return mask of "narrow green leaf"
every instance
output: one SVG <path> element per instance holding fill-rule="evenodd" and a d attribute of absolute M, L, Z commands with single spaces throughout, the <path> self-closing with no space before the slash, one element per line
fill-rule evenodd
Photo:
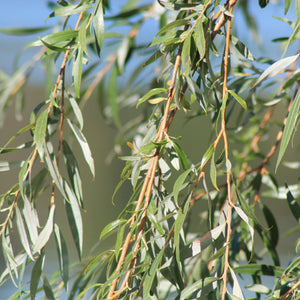
<path fill-rule="evenodd" d="M 33 261 L 34 259 L 32 255 L 28 239 L 22 216 L 20 210 L 18 206 L 16 206 L 16 220 L 17 226 L 19 233 L 21 242 L 24 249 L 28 255 Z"/>
<path fill-rule="evenodd" d="M 38 228 L 40 227 L 39 223 L 38 216 L 36 209 L 34 208 L 34 204 L 30 202 L 28 198 L 25 193 L 23 200 L 24 205 L 23 210 L 22 210 L 25 221 L 31 241 L 34 245 L 36 243 L 38 236 Z"/>
<path fill-rule="evenodd" d="M 297 18 L 298 23 L 300 20 L 300 4 L 299 0 L 296 0 L 295 3 L 295 7 Z"/>
<path fill-rule="evenodd" d="M 254 211 L 254 208 L 247 203 L 243 197 L 244 196 L 239 193 L 238 189 L 235 189 L 239 202 L 241 206 L 242 211 L 246 214 L 246 216 L 253 220 L 255 224 L 261 227 L 262 227 Z M 242 217 L 241 214 L 240 216 Z M 247 224 L 247 221 L 246 222 Z"/>
<path fill-rule="evenodd" d="M 85 159 L 88 165 L 93 176 L 94 178 L 95 176 L 95 169 L 94 162 L 91 151 L 85 137 L 84 136 L 80 129 L 68 119 L 67 120 L 67 121 L 75 136 L 81 148 Z"/>
<path fill-rule="evenodd" d="M 207 164 L 211 158 L 214 152 L 214 146 L 215 145 L 211 144 L 203 156 L 201 162 L 200 170 L 202 170 Z"/>
<path fill-rule="evenodd" d="M 103 10 L 102 0 L 98 0 L 95 5 L 96 6 L 94 10 L 93 17 L 92 19 L 93 23 L 94 30 L 98 56 L 100 56 L 100 53 L 104 37 L 105 29 L 104 25 Z"/>
<path fill-rule="evenodd" d="M 160 49 L 158 50 L 154 53 L 144 62 L 143 66 L 145 67 L 152 63 L 161 57 L 163 54 L 160 50 Z"/>
<path fill-rule="evenodd" d="M 24 161 L 0 161 L 0 172 L 3 172 L 8 171 L 22 167 L 22 166 L 24 163 Z"/>
<path fill-rule="evenodd" d="M 55 158 L 50 156 L 48 148 L 48 146 L 46 146 L 45 149 L 45 161 L 48 168 L 49 172 L 57 187 L 65 199 L 67 199 L 63 186 L 62 178 L 59 172 L 57 164 Z"/>
<path fill-rule="evenodd" d="M 92 5 L 84 4 L 77 5 L 79 4 L 71 5 L 69 3 L 69 5 L 61 7 L 61 6 L 55 9 L 55 11 L 51 13 L 49 17 L 53 17 L 70 16 L 76 14 L 78 14 L 82 12 L 87 11 L 93 7 Z"/>
<path fill-rule="evenodd" d="M 125 223 L 126 223 L 126 220 L 122 219 L 118 219 L 114 221 L 105 226 L 103 230 L 101 232 L 99 240 L 100 238 L 100 240 L 104 238 L 109 236 L 111 234 L 120 226 Z"/>
<path fill-rule="evenodd" d="M 24 191 L 26 187 L 26 181 L 28 176 L 27 171 L 28 173 L 28 169 L 29 157 L 23 164 L 19 172 L 18 177 L 19 184 L 19 188 L 22 198 L 24 198 Z"/>
<path fill-rule="evenodd" d="M 124 72 L 125 62 L 128 54 L 130 50 L 131 39 L 128 37 L 124 37 L 119 48 L 117 52 L 117 57 L 118 55 L 117 61 L 118 69 L 121 74 Z"/>
<path fill-rule="evenodd" d="M 248 289 L 247 290 L 257 293 L 262 294 L 268 294 L 270 293 L 270 289 L 267 287 L 261 284 L 252 284 L 244 287 Z"/>
<path fill-rule="evenodd" d="M 300 102 L 300 90 L 298 90 L 297 95 L 296 95 L 287 118 L 283 133 L 279 152 L 276 164 L 276 166 L 275 170 L 277 170 L 287 148 L 289 142 L 291 138 L 293 132 L 295 128 L 296 123 L 299 116 Z"/>
<path fill-rule="evenodd" d="M 262 204 L 262 210 L 264 215 L 267 222 L 268 228 L 270 235 L 270 241 L 273 245 L 274 249 L 277 245 L 279 240 L 279 231 L 276 220 L 270 209 L 265 205 Z"/>
<path fill-rule="evenodd" d="M 42 39 L 40 39 L 40 40 L 44 46 L 45 46 L 49 49 L 55 52 L 66 52 L 68 49 L 68 47 L 59 47 L 59 46 L 48 43 Z"/>
<path fill-rule="evenodd" d="M 288 185 L 286 184 L 285 183 L 287 194 L 287 199 L 289 207 L 293 215 L 300 225 L 300 206 L 297 202 L 293 195 L 289 189 Z"/>
<path fill-rule="evenodd" d="M 155 88 L 153 89 L 148 92 L 137 101 L 137 103 L 136 107 L 137 107 L 142 103 L 146 101 L 152 97 L 158 94 L 165 93 L 169 90 L 165 88 Z"/>
<path fill-rule="evenodd" d="M 43 267 L 45 256 L 45 254 L 43 250 L 41 254 L 35 263 L 32 270 L 30 284 L 30 297 L 31 299 L 35 299 L 37 290 L 41 275 Z"/>
<path fill-rule="evenodd" d="M 206 49 L 205 35 L 204 32 L 203 27 L 203 23 L 201 20 L 196 23 L 194 37 L 196 46 L 198 50 L 200 57 L 200 59 L 203 59 L 205 55 Z"/>
<path fill-rule="evenodd" d="M 184 72 L 184 75 L 187 77 L 189 75 L 190 69 L 191 59 L 190 61 L 191 47 L 191 40 L 192 36 L 193 35 L 189 34 L 188 35 L 184 41 L 182 49 L 181 60 L 181 64 L 183 68 Z"/>
<path fill-rule="evenodd" d="M 158 271 L 159 266 L 161 263 L 165 248 L 163 247 L 153 261 L 149 269 L 146 274 L 144 281 L 143 294 L 143 299 L 149 299 L 151 287 L 152 287 L 153 281 L 155 276 Z"/>
<path fill-rule="evenodd" d="M 254 58 L 252 54 L 248 48 L 236 37 L 232 35 L 231 36 L 231 40 L 234 46 L 241 55 L 245 58 L 251 61 L 254 61 Z"/>
<path fill-rule="evenodd" d="M 118 231 L 116 240 L 115 245 L 115 253 L 116 261 L 118 261 L 120 250 L 122 249 L 123 239 L 124 233 L 126 228 L 126 224 L 122 225 L 124 226 L 120 226 Z"/>
<path fill-rule="evenodd" d="M 71 231 L 76 247 L 80 259 L 81 259 L 83 243 L 83 229 L 82 218 L 79 205 L 77 200 L 76 197 L 66 181 L 64 181 L 64 186 L 65 192 L 68 198 L 69 202 L 67 201 L 66 200 L 65 205 L 67 212 L 68 219 Z"/>
<path fill-rule="evenodd" d="M 70 96 L 69 98 L 68 98 L 74 113 L 79 124 L 79 129 L 82 130 L 83 126 L 83 118 L 82 113 L 79 106 L 77 102 L 74 98 Z"/>
<path fill-rule="evenodd" d="M 180 235 L 183 234 L 183 227 L 186 216 L 188 212 L 191 198 L 191 192 L 190 194 L 186 199 L 184 206 L 178 210 L 178 213 L 175 221 L 174 228 L 174 242 L 175 252 L 177 267 L 179 268 L 180 264 L 181 266 L 180 259 L 181 255 L 179 254 L 181 253 L 180 246 Z"/>
<path fill-rule="evenodd" d="M 90 57 L 88 53 L 87 46 L 87 32 L 88 22 L 91 20 L 88 18 L 84 18 L 81 24 L 78 34 L 78 41 L 80 45 L 78 49 L 79 50 L 86 54 L 89 58 Z"/>
<path fill-rule="evenodd" d="M 210 165 L 210 178 L 212 183 L 215 188 L 215 189 L 219 191 L 219 189 L 217 185 L 217 173 L 215 161 L 215 151 L 214 151 L 211 158 Z"/>
<path fill-rule="evenodd" d="M 287 57 L 279 60 L 274 63 L 263 72 L 257 80 L 254 86 L 255 87 L 261 84 L 262 82 L 263 81 L 271 77 L 273 77 L 285 69 L 291 64 L 297 60 L 299 56 L 299 54 L 296 55 Z"/>
<path fill-rule="evenodd" d="M 132 8 L 130 3 L 130 7 L 131 8 L 122 10 L 119 14 L 107 17 L 105 18 L 108 20 L 119 19 L 123 19 L 121 20 L 128 18 L 135 16 L 135 15 L 143 13 L 145 11 L 147 11 L 148 12 L 151 7 L 151 4 L 147 4 L 138 6 L 133 6 Z"/>
<path fill-rule="evenodd" d="M 108 94 L 108 100 L 109 108 L 110 108 L 113 120 L 116 126 L 119 127 L 121 126 L 119 117 L 118 106 L 118 96 L 117 73 L 117 67 L 118 66 L 114 65 L 111 70 L 111 72 L 109 78 L 107 94 Z"/>
<path fill-rule="evenodd" d="M 291 0 L 285 0 L 285 15 L 288 11 L 291 3 Z"/>
<path fill-rule="evenodd" d="M 81 82 L 82 72 L 83 54 L 82 48 L 83 47 L 79 46 L 77 52 L 73 65 L 72 72 L 74 87 L 76 95 L 79 99 L 80 96 Z"/>
<path fill-rule="evenodd" d="M 76 37 L 77 37 L 78 33 L 78 31 L 76 30 L 65 30 L 67 31 L 62 31 L 55 33 L 53 33 L 43 37 L 43 41 L 47 43 L 48 44 L 54 45 L 56 43 L 63 42 L 67 42 L 71 40 Z M 27 47 L 30 47 L 43 46 L 43 44 L 41 40 L 38 40 L 28 45 Z"/>
<path fill-rule="evenodd" d="M 169 23 L 160 29 L 156 34 L 156 36 L 158 36 L 164 34 L 165 32 L 169 32 L 171 29 L 186 25 L 190 23 L 190 21 L 188 20 L 183 19 L 179 19 Z"/>
<path fill-rule="evenodd" d="M 32 252 L 34 253 L 38 252 L 45 246 L 49 239 L 53 231 L 53 223 L 54 219 L 55 205 L 53 204 L 50 209 L 47 221 L 43 229 L 40 233 L 35 243 L 32 248 Z"/>
<path fill-rule="evenodd" d="M 29 142 L 27 142 L 19 145 L 19 146 L 11 148 L 0 148 L 0 154 L 8 153 L 18 150 L 26 149 L 32 147 L 33 142 L 31 141 Z M 31 127 L 33 127 L 32 125 Z"/>
<path fill-rule="evenodd" d="M 244 99 L 243 99 L 237 94 L 232 90 L 228 90 L 228 91 L 239 103 L 243 108 L 245 110 L 247 110 L 247 105 Z"/>
<path fill-rule="evenodd" d="M 285 46 L 282 56 L 283 57 L 285 56 L 291 43 L 299 38 L 296 36 L 298 35 L 300 27 L 300 23 L 298 19 L 298 22 L 297 22 L 295 27 L 292 33 L 289 37 L 286 43 L 285 42 Z M 297 4 L 298 0 L 296 2 Z"/>
<path fill-rule="evenodd" d="M 79 202 L 81 207 L 83 207 L 83 203 L 82 198 L 83 200 L 82 187 L 82 183 L 80 175 L 79 168 L 76 158 L 71 148 L 67 143 L 67 142 L 63 140 L 62 147 L 63 145 L 63 153 L 65 160 L 69 177 L 71 184 L 77 198 L 78 202 Z"/>
<path fill-rule="evenodd" d="M 247 224 L 249 231 L 251 239 L 251 245 L 253 245 L 254 241 L 254 231 L 253 224 L 246 214 L 240 207 L 236 206 L 234 206 L 234 208 L 243 221 Z"/>
<path fill-rule="evenodd" d="M 47 124 L 48 116 L 48 111 L 46 110 L 44 110 L 39 116 L 36 122 L 34 133 L 34 141 L 36 145 L 41 161 L 45 160 L 44 159 L 44 146 L 46 135 Z"/>
<path fill-rule="evenodd" d="M 60 229 L 57 224 L 54 224 L 54 229 L 56 244 L 58 255 L 60 270 L 61 276 L 64 283 L 64 284 L 66 291 L 68 286 L 69 272 L 69 261 L 68 254 L 67 245 L 60 230 Z"/>
<path fill-rule="evenodd" d="M 50 300 L 54 300 L 56 299 L 54 293 L 50 284 L 44 273 L 42 272 L 41 276 L 43 284 L 43 289 L 45 293 L 45 296 L 48 297 L 46 298 Z"/>
<path fill-rule="evenodd" d="M 280 277 L 284 271 L 284 268 L 282 268 L 277 266 L 262 264 L 248 264 L 244 265 L 241 265 L 233 268 L 236 273 L 241 274 L 247 274 L 260 276 L 263 275 Z"/>
<path fill-rule="evenodd" d="M 233 269 L 229 266 L 230 274 L 231 272 L 231 277 L 233 281 L 233 287 L 232 294 L 240 300 L 245 300 L 245 297 L 240 286 L 236 275 Z"/>
<path fill-rule="evenodd" d="M 189 168 L 188 170 L 184 171 L 176 180 L 173 187 L 173 191 L 174 199 L 175 203 L 178 203 L 178 196 L 180 191 L 185 187 L 184 182 L 191 171 Z"/>
<path fill-rule="evenodd" d="M 177 143 L 173 141 L 173 146 L 178 156 L 181 167 L 184 170 L 188 170 L 190 167 L 190 163 L 188 158 L 186 154 L 182 151 L 181 147 Z"/>
<path fill-rule="evenodd" d="M 182 291 L 179 299 L 182 300 L 193 299 L 200 298 L 201 294 L 201 292 L 205 286 L 206 286 L 218 280 L 218 278 L 216 277 L 208 277 L 199 280 L 189 285 L 184 289 Z M 197 292 L 197 294 L 195 295 L 193 294 Z"/>
<path fill-rule="evenodd" d="M 23 27 L 21 28 L 0 28 L 0 33 L 6 34 L 9 35 L 21 35 L 19 36 L 35 34 L 49 29 L 51 27 L 35 27 L 27 28 Z"/>

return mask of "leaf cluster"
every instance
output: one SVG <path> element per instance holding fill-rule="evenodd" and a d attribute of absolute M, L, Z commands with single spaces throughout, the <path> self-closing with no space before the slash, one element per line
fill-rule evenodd
<path fill-rule="evenodd" d="M 299 126 L 299 54 L 290 55 L 291 44 L 298 39 L 300 26 L 300 2 L 295 0 L 296 20 L 280 19 L 292 27 L 292 35 L 273 41 L 282 43 L 283 51 L 282 57 L 275 61 L 267 57 L 255 58 L 251 52 L 251 45 L 245 45 L 235 33 L 235 15 L 241 12 L 251 31 L 257 32 L 257 28 L 246 1 L 137 1 L 127 1 L 117 13 L 111 8 L 112 2 L 103 0 L 62 1 L 52 5 L 49 17 L 58 21 L 54 28 L 0 29 L 1 33 L 21 35 L 53 30 L 27 46 L 39 49 L 32 60 L 15 71 L 11 76 L 1 73 L 0 118 L 4 117 L 9 101 L 17 101 L 21 107 L 23 87 L 38 61 L 46 65 L 48 94 L 33 110 L 28 125 L 18 131 L 0 150 L 0 154 L 8 156 L 11 152 L 22 153 L 23 158 L 17 161 L 1 161 L 0 172 L 19 169 L 17 183 L 0 197 L 0 213 L 3 220 L 0 231 L 5 268 L 0 277 L 1 284 L 10 277 L 18 289 L 11 299 L 26 297 L 33 299 L 42 291 L 47 299 L 57 299 L 65 289 L 69 299 L 226 299 L 246 299 L 246 291 L 255 295 L 257 299 L 298 299 L 300 270 L 299 241 L 295 244 L 295 254 L 288 266 L 282 266 L 277 248 L 280 240 L 278 220 L 266 202 L 269 197 L 276 201 L 285 201 L 298 225 L 290 233 L 299 232 L 300 213 L 299 194 L 299 182 L 278 183 L 278 169 Z M 131 185 L 131 194 L 126 195 L 128 201 L 121 214 L 101 230 L 100 241 L 113 234 L 115 238 L 114 247 L 103 252 L 94 251 L 89 258 L 81 262 L 70 285 L 69 248 L 65 240 L 63 224 L 58 224 L 55 215 L 59 201 L 63 204 L 79 258 L 82 259 L 83 239 L 82 210 L 85 204 L 78 158 L 73 149 L 73 142 L 82 150 L 80 160 L 84 160 L 93 177 L 96 173 L 93 156 L 83 131 L 84 127 L 83 108 L 96 90 L 101 114 L 108 124 L 118 129 L 114 155 L 118 155 L 125 165 L 113 197 L 118 197 L 118 190 L 125 182 Z M 172 124 L 178 115 L 184 115 L 187 121 L 209 118 L 208 128 L 197 128 L 201 138 L 192 146 L 205 145 L 206 149 L 194 160 L 190 159 L 185 141 L 172 131 Z M 59 266 L 59 271 L 49 280 L 44 271 L 48 243 L 51 236 L 55 237 Z M 41 225 L 38 204 L 42 195 L 47 196 L 49 208 L 45 222 Z M 143 26 L 155 23 L 156 35 L 143 43 Z M 263 147 L 263 141 L 275 127 L 278 135 L 268 150 Z M 286 112 L 278 127 L 272 116 L 275 109 Z M 13 234 L 16 227 L 22 251 L 17 254 Z M 29 264 L 33 265 L 29 284 L 22 282 Z M 264 284 L 264 275 L 276 278 L 272 287 Z M 275 171 L 270 164 L 278 148 L 279 152 Z M 269 7 L 269 1 L 258 1 L 257 9 Z M 10 146 L 26 134 L 27 142 L 15 146 Z M 291 9 L 291 1 L 284 0 L 284 13 Z M 291 168 L 299 168 L 299 161 L 287 165 Z M 261 239 L 263 247 L 257 247 L 256 239 Z M 247 285 L 243 287 L 241 278 L 247 278 Z M 264 260 L 267 255 L 271 262 L 267 265 Z M 204 139 L 208 132 L 210 136 L 209 142 Z"/>

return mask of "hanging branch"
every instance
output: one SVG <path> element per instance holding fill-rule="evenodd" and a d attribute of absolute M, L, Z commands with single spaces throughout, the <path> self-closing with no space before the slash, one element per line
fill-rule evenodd
<path fill-rule="evenodd" d="M 227 290 L 227 276 L 229 267 L 229 255 L 231 235 L 232 230 L 231 225 L 231 219 L 233 203 L 232 204 L 231 185 L 231 170 L 229 156 L 229 151 L 227 135 L 226 130 L 226 112 L 227 90 L 227 78 L 228 74 L 229 52 L 229 47 L 231 32 L 231 18 L 229 17 L 227 21 L 226 40 L 225 46 L 224 61 L 224 70 L 223 89 L 222 93 L 224 109 L 223 110 L 223 114 L 221 122 L 221 131 L 223 136 L 226 168 L 227 195 L 227 204 L 228 202 L 226 219 L 227 229 L 225 247 L 224 260 L 224 268 L 222 277 L 223 283 L 221 299 L 224 300 L 226 296 Z M 230 1 L 229 8 L 229 12 L 232 13 L 234 5 L 236 1 Z"/>

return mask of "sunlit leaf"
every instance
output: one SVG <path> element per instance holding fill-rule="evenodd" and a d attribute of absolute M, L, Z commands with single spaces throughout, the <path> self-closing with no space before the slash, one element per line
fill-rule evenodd
<path fill-rule="evenodd" d="M 53 33 L 43 37 L 43 41 L 47 43 L 48 44 L 54 45 L 56 43 L 69 41 L 78 36 L 78 31 L 76 30 L 65 30 L 67 31 L 56 32 L 58 33 Z M 30 47 L 43 46 L 43 42 L 40 40 L 37 41 L 27 46 Z"/>
<path fill-rule="evenodd" d="M 83 55 L 83 51 L 81 47 L 82 46 L 79 46 L 77 52 L 73 65 L 72 73 L 74 85 L 74 90 L 75 88 L 76 95 L 79 99 L 80 96 L 81 84 L 82 71 Z"/>
<path fill-rule="evenodd" d="M 114 232 L 117 228 L 126 222 L 126 220 L 120 219 L 119 219 L 112 222 L 105 226 L 103 230 L 101 232 L 99 240 L 100 238 L 100 240 L 108 236 Z"/>
<path fill-rule="evenodd" d="M 50 14 L 50 17 L 68 16 L 70 15 L 79 14 L 80 12 L 87 11 L 91 8 L 92 8 L 92 5 L 84 4 L 76 5 L 78 4 L 72 5 L 69 4 L 69 5 L 63 7 L 59 7 L 55 9 L 55 11 Z"/>
<path fill-rule="evenodd" d="M 190 163 L 188 158 L 186 154 L 182 151 L 181 147 L 177 143 L 173 141 L 173 146 L 178 156 L 181 167 L 184 170 L 188 170 L 190 167 Z"/>
<path fill-rule="evenodd" d="M 104 37 L 105 30 L 103 12 L 103 7 L 102 2 L 103 1 L 99 0 L 95 3 L 95 7 L 93 17 L 93 24 L 95 35 L 98 57 L 100 54 L 100 52 L 101 50 Z"/>
<path fill-rule="evenodd" d="M 34 139 L 40 158 L 43 162 L 44 156 L 44 148 L 46 133 L 48 116 L 48 112 L 49 111 L 45 110 L 39 116 L 36 122 L 34 134 Z"/>
<path fill-rule="evenodd" d="M 31 259 L 34 260 L 34 259 L 31 252 L 30 246 L 27 235 L 23 220 L 19 207 L 16 207 L 16 220 L 17 226 L 19 233 L 21 242 L 26 252 Z"/>
<path fill-rule="evenodd" d="M 243 99 L 237 94 L 233 91 L 232 90 L 228 90 L 229 93 L 236 99 L 243 108 L 245 110 L 247 110 L 247 105 L 244 99 Z"/>
<path fill-rule="evenodd" d="M 40 252 L 43 247 L 45 246 L 49 239 L 53 231 L 53 224 L 54 218 L 55 206 L 53 203 L 52 205 L 50 208 L 50 209 L 47 221 L 44 227 L 41 232 L 40 232 L 36 241 L 32 248 L 32 251 L 33 253 Z"/>
<path fill-rule="evenodd" d="M 201 293 L 201 290 L 206 286 L 218 280 L 218 278 L 214 277 L 206 277 L 206 278 L 199 280 L 190 285 L 189 285 L 183 290 L 182 291 L 180 295 L 180 300 L 193 299 L 197 296 L 198 297 L 200 297 Z M 197 293 L 195 296 L 194 293 L 197 292 Z"/>
<path fill-rule="evenodd" d="M 24 161 L 10 161 L 12 162 L 6 161 L 0 161 L 0 172 L 10 171 L 11 170 L 19 168 L 24 164 Z"/>
<path fill-rule="evenodd" d="M 167 92 L 167 89 L 163 88 L 157 88 L 153 89 L 148 92 L 142 97 L 139 99 L 136 106 L 138 107 L 139 105 L 152 97 L 158 94 L 164 93 Z"/>
<path fill-rule="evenodd" d="M 28 233 L 30 237 L 32 243 L 35 244 L 38 238 L 38 229 L 40 226 L 36 209 L 34 207 L 33 203 L 29 201 L 28 197 L 25 194 L 23 199 L 24 203 L 24 206 L 22 211 L 23 213 L 24 218 L 28 231 Z"/>
<path fill-rule="evenodd" d="M 236 275 L 233 269 L 229 266 L 230 273 L 233 281 L 233 287 L 232 294 L 239 299 L 245 300 L 245 297 L 240 286 Z"/>
<path fill-rule="evenodd" d="M 69 97 L 69 99 L 68 99 L 70 103 L 77 120 L 79 124 L 79 129 L 82 130 L 83 126 L 83 118 L 82 113 L 79 106 L 77 102 L 73 97 Z"/>
<path fill-rule="evenodd" d="M 256 86 L 260 85 L 263 81 L 271 77 L 273 77 L 277 75 L 277 74 L 285 69 L 291 64 L 293 63 L 298 59 L 299 55 L 299 54 L 296 55 L 287 57 L 279 60 L 274 63 L 263 72 L 257 80 L 255 84 L 255 86 Z"/>
<path fill-rule="evenodd" d="M 86 139 L 80 129 L 68 119 L 67 120 L 67 121 L 75 136 L 81 148 L 85 159 L 94 178 L 95 174 L 95 171 L 94 160 L 89 146 L 86 140 Z"/>

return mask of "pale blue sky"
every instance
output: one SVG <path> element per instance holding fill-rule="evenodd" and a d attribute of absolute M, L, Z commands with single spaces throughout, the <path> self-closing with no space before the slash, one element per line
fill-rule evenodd
<path fill-rule="evenodd" d="M 265 51 L 269 51 L 272 46 L 271 55 L 274 59 L 281 57 L 281 52 L 279 49 L 279 44 L 271 44 L 270 41 L 274 38 L 289 35 L 291 31 L 290 27 L 284 23 L 274 19 L 273 16 L 285 17 L 291 19 L 295 18 L 294 4 L 295 0 L 293 0 L 287 16 L 284 16 L 284 12 L 282 6 L 273 4 L 274 3 L 284 2 L 284 0 L 280 1 L 273 1 L 264 9 L 260 9 L 258 5 L 258 0 L 250 0 L 250 6 L 251 10 L 257 21 L 262 37 L 263 45 L 263 49 L 251 48 L 251 41 L 249 46 L 255 57 L 262 56 Z M 21 27 L 32 27 L 49 26 L 57 21 L 54 19 L 46 19 L 51 12 L 46 4 L 47 0 L 17 0 L 3 1 L 0 2 L 0 28 Z M 7 36 L 0 33 L 0 69 L 10 73 L 13 71 L 13 63 L 15 55 L 27 44 L 44 33 L 40 33 L 39 35 L 22 37 L 16 36 Z M 238 13 L 236 14 L 237 30 L 240 37 L 248 45 L 250 33 L 248 29 L 245 25 L 241 17 Z M 144 30 L 145 34 L 142 34 L 140 38 L 151 38 L 155 33 L 156 28 L 148 25 Z M 111 1 L 115 9 L 126 2 L 125 0 L 115 0 Z M 37 49 L 33 49 L 22 55 L 22 60 L 27 60 Z M 294 45 L 294 49 L 300 45 Z"/>

